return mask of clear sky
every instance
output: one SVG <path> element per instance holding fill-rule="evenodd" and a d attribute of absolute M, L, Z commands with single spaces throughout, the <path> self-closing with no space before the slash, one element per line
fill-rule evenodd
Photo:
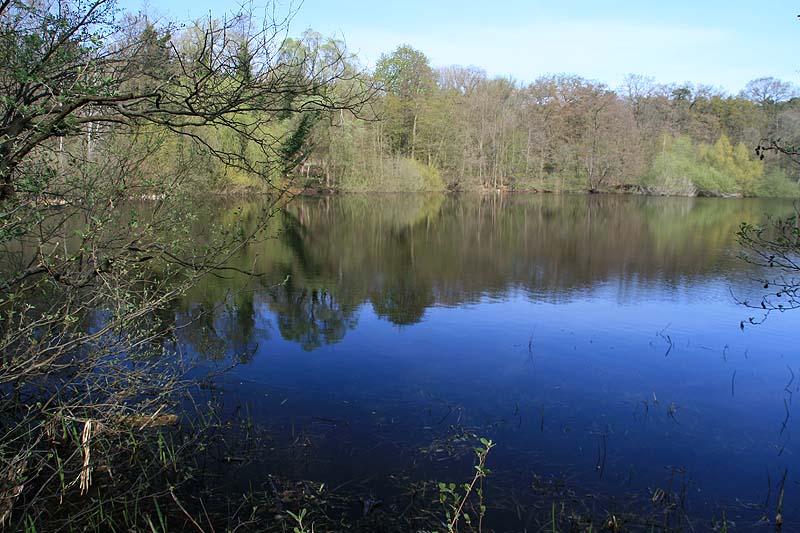
<path fill-rule="evenodd" d="M 572 73 L 617 86 L 626 74 L 633 73 L 655 77 L 659 82 L 692 82 L 717 86 L 736 93 L 750 80 L 762 76 L 773 76 L 800 84 L 800 57 L 797 53 L 800 40 L 800 2 L 784 0 L 647 0 L 560 0 L 499 0 L 482 2 L 447 0 L 368 1 L 364 0 L 306 0 L 302 2 L 277 1 L 277 12 L 285 14 L 293 4 L 298 10 L 291 23 L 290 34 L 297 35 L 309 27 L 324 34 L 344 37 L 350 50 L 357 52 L 365 66 L 372 66 L 381 55 L 406 42 L 425 53 L 435 67 L 453 64 L 479 66 L 491 75 L 508 76 L 526 82 L 546 73 Z M 151 0 L 149 9 L 182 20 L 208 15 L 221 16 L 238 5 L 237 0 Z M 140 8 L 141 0 L 120 0 L 122 7 Z"/>

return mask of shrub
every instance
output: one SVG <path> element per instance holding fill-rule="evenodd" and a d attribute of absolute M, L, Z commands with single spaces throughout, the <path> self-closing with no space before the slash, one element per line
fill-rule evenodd
<path fill-rule="evenodd" d="M 389 159 L 369 159 L 363 166 L 350 168 L 342 178 L 341 185 L 343 190 L 355 192 L 363 191 L 386 192 L 428 192 L 441 191 L 445 190 L 445 184 L 438 170 L 430 166 L 409 158 L 400 156 Z"/>
<path fill-rule="evenodd" d="M 764 174 L 763 165 L 758 159 L 751 158 L 749 151 L 742 143 L 734 146 L 724 134 L 712 145 L 702 143 L 696 147 L 689 136 L 681 135 L 676 137 L 666 136 L 663 141 L 663 150 L 656 156 L 649 172 L 641 181 L 643 188 L 652 194 L 693 196 L 698 194 L 705 195 L 757 194 Z"/>
<path fill-rule="evenodd" d="M 752 192 L 754 196 L 777 198 L 796 198 L 800 197 L 800 185 L 786 176 L 782 171 L 778 170 L 767 174 L 760 180 L 755 185 Z"/>

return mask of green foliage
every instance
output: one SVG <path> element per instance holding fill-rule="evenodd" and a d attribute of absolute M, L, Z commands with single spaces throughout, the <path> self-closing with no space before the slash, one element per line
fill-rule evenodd
<path fill-rule="evenodd" d="M 657 155 L 649 172 L 642 180 L 642 185 L 649 192 L 654 194 L 694 196 L 697 192 L 697 188 L 694 181 L 701 178 L 702 174 L 708 170 L 703 168 L 697 160 L 697 155 L 691 140 L 685 136 L 680 136 L 676 138 L 664 138 L 664 150 Z"/>
<path fill-rule="evenodd" d="M 800 100 L 788 99 L 795 92 L 792 85 L 770 79 L 757 81 L 750 85 L 772 95 L 766 100 L 751 91 L 732 96 L 704 86 L 656 84 L 652 79 L 632 76 L 617 90 L 592 80 L 566 75 L 545 76 L 527 84 L 501 77 L 492 78 L 478 68 L 454 66 L 433 70 L 425 54 L 405 44 L 380 58 L 372 75 L 380 90 L 365 123 L 332 112 L 327 126 L 321 122 L 313 134 L 318 141 L 305 174 L 323 179 L 326 187 L 348 190 L 409 190 L 398 186 L 393 166 L 381 163 L 400 156 L 413 159 L 438 170 L 448 190 L 502 189 L 567 191 L 643 189 L 654 194 L 723 195 L 793 194 L 792 190 L 768 174 L 780 169 L 793 172 L 775 157 L 756 162 L 750 151 L 771 131 L 779 129 L 782 139 L 795 139 L 800 131 Z"/>
<path fill-rule="evenodd" d="M 414 158 L 416 153 L 419 117 L 426 105 L 426 100 L 433 94 L 435 87 L 434 74 L 427 57 L 421 52 L 407 45 L 401 45 L 391 54 L 382 56 L 376 65 L 375 78 L 386 93 L 382 103 L 381 118 L 385 123 L 386 135 L 394 151 Z"/>
<path fill-rule="evenodd" d="M 312 128 L 319 114 L 315 113 L 308 113 L 302 115 L 297 119 L 296 124 L 290 131 L 280 146 L 280 153 L 283 166 L 283 171 L 286 176 L 306 157 L 308 149 L 307 142 Z"/>
<path fill-rule="evenodd" d="M 481 533 L 483 519 L 487 509 L 484 502 L 483 481 L 491 472 L 486 466 L 486 461 L 489 453 L 496 444 L 485 438 L 479 438 L 480 445 L 474 448 L 476 459 L 475 472 L 472 481 L 458 486 L 454 483 L 438 482 L 439 494 L 439 501 L 443 509 L 448 533 L 458 533 L 462 521 L 470 532 Z M 476 501 L 472 502 L 473 496 Z"/>
<path fill-rule="evenodd" d="M 781 169 L 776 169 L 771 172 L 765 174 L 762 179 L 755 184 L 752 190 L 754 196 L 770 198 L 796 198 L 800 197 L 800 187 L 797 182 L 787 177 Z"/>
<path fill-rule="evenodd" d="M 679 135 L 675 137 L 665 135 L 662 139 L 662 150 L 655 158 L 649 172 L 641 179 L 641 185 L 652 194 L 693 196 L 698 195 L 716 196 L 737 195 L 758 195 L 791 192 L 784 181 L 772 174 L 768 179 L 764 179 L 764 164 L 752 156 L 742 142 L 734 146 L 726 135 L 722 135 L 713 145 L 702 143 L 696 145 L 689 136 Z"/>
<path fill-rule="evenodd" d="M 354 166 L 347 170 L 341 181 L 341 188 L 346 191 L 355 192 L 427 192 L 442 191 L 446 188 L 438 170 L 408 157 L 397 156 L 392 158 L 382 158 L 365 160 L 363 166 Z"/>
<path fill-rule="evenodd" d="M 303 522 L 307 514 L 307 509 L 304 508 L 299 511 L 299 513 L 294 513 L 291 511 L 286 511 L 292 519 L 297 525 L 292 529 L 293 533 L 312 533 L 314 528 L 308 529 Z"/>
<path fill-rule="evenodd" d="M 699 147 L 700 160 L 713 170 L 709 174 L 716 172 L 722 177 L 717 180 L 698 184 L 702 190 L 713 192 L 716 186 L 723 192 L 734 192 L 749 193 L 753 188 L 757 179 L 763 176 L 764 171 L 763 164 L 757 158 L 751 158 L 751 152 L 741 142 L 734 147 L 727 136 L 723 134 L 711 147 L 702 143 Z"/>
<path fill-rule="evenodd" d="M 382 56 L 377 63 L 375 71 L 375 78 L 380 82 L 387 93 L 395 96 L 404 102 L 410 102 L 433 91 L 435 85 L 434 74 L 427 57 L 421 52 L 408 45 L 400 45 L 392 54 Z"/>

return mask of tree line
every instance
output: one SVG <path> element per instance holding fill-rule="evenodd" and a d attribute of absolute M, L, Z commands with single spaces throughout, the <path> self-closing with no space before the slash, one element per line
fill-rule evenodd
<path fill-rule="evenodd" d="M 800 92 L 794 84 L 768 77 L 752 80 L 737 95 L 706 85 L 662 84 L 646 76 L 628 75 L 617 89 L 576 75 L 548 74 L 526 83 L 503 77 L 490 77 L 481 68 L 457 66 L 434 67 L 424 53 L 405 44 L 382 56 L 371 71 L 362 67 L 358 57 L 348 52 L 344 41 L 309 30 L 297 38 L 283 38 L 281 23 L 259 28 L 243 15 L 225 20 L 199 20 L 182 27 L 151 22 L 147 15 L 127 13 L 102 48 L 104 56 L 58 94 L 33 104 L 7 99 L 7 122 L 26 105 L 28 127 L 39 131 L 25 143 L 15 133 L 0 145 L 2 192 L 21 185 L 6 183 L 23 157 L 30 175 L 31 161 L 57 160 L 56 176 L 47 183 L 63 182 L 67 167 L 85 169 L 86 161 L 125 151 L 138 155 L 137 170 L 144 177 L 128 180 L 128 187 L 171 182 L 147 178 L 159 174 L 183 174 L 181 185 L 192 191 L 211 193 L 311 187 L 347 191 L 537 190 L 542 191 L 619 191 L 661 195 L 750 196 L 800 196 L 798 167 L 772 151 L 755 151 L 767 138 L 800 143 Z M 7 54 L 8 63 L 24 73 L 19 54 Z M 17 118 L 2 131 L 11 132 L 23 122 Z"/>
<path fill-rule="evenodd" d="M 766 138 L 796 139 L 800 134 L 800 93 L 793 84 L 769 77 L 753 80 L 737 95 L 710 86 L 686 84 L 661 84 L 645 76 L 629 75 L 616 90 L 600 82 L 566 74 L 544 75 L 527 84 L 504 77 L 490 77 L 480 68 L 456 66 L 435 68 L 422 52 L 404 44 L 381 58 L 368 76 L 379 90 L 366 121 L 341 113 L 331 113 L 314 129 L 314 150 L 299 170 L 310 184 L 343 190 L 424 190 L 513 189 L 557 191 L 629 190 L 653 194 L 702 195 L 797 196 L 800 174 L 782 158 L 757 156 L 754 149 Z M 321 39 L 311 30 L 294 44 L 311 50 Z"/>

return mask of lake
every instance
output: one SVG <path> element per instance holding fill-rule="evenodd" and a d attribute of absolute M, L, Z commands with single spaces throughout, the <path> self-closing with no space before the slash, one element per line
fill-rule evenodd
<path fill-rule="evenodd" d="M 800 312 L 772 314 L 764 324 L 739 326 L 757 314 L 736 300 L 758 301 L 764 289 L 754 280 L 759 273 L 739 258 L 735 236 L 739 223 L 792 212 L 791 202 L 777 200 L 666 198 L 612 195 L 447 196 L 404 195 L 298 198 L 273 220 L 271 238 L 250 245 L 234 260 L 237 266 L 264 274 L 256 279 L 208 277 L 175 307 L 182 348 L 213 361 L 240 363 L 218 382 L 226 406 L 244 406 L 254 422 L 264 426 L 270 452 L 231 481 L 236 487 L 262 483 L 268 472 L 325 482 L 331 487 L 379 499 L 390 498 L 416 480 L 469 481 L 472 476 L 474 434 L 497 442 L 488 459 L 487 522 L 498 530 L 519 531 L 532 526 L 529 509 L 543 509 L 561 497 L 593 510 L 639 507 L 657 515 L 662 504 L 680 507 L 680 515 L 702 531 L 722 512 L 745 531 L 765 516 L 773 521 L 785 471 L 784 517 L 800 511 L 800 462 L 794 394 L 800 392 L 800 359 L 796 343 Z M 235 206 L 236 216 L 247 217 L 261 208 L 257 202 Z M 225 205 L 210 217 L 229 218 L 235 207 Z"/>

